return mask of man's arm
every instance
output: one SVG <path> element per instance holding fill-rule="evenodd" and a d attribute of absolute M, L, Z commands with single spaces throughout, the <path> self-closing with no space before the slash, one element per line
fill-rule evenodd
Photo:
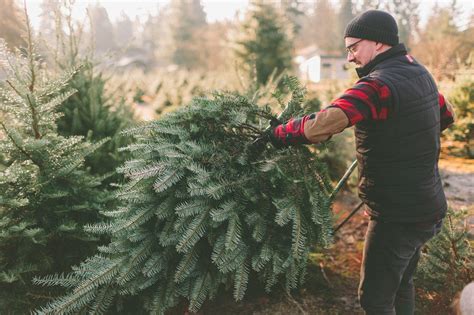
<path fill-rule="evenodd" d="M 345 113 L 339 108 L 335 107 L 336 108 L 328 108 L 317 113 L 314 119 L 307 121 L 304 127 L 304 133 L 306 138 L 312 143 L 319 143 L 327 140 L 334 134 L 342 132 L 348 125 L 349 121 Z"/>
<path fill-rule="evenodd" d="M 316 113 L 298 118 L 292 118 L 285 124 L 278 125 L 273 132 L 273 137 L 283 145 L 300 144 L 307 144 L 323 142 L 333 135 L 342 131 L 346 128 L 349 122 L 343 111 L 337 108 L 327 108 Z"/>
<path fill-rule="evenodd" d="M 440 130 L 442 131 L 446 129 L 454 123 L 455 119 L 455 114 L 454 109 L 453 107 L 445 97 L 440 93 L 439 92 L 439 96 L 440 118 Z"/>
<path fill-rule="evenodd" d="M 355 86 L 345 91 L 344 94 L 335 100 L 325 109 L 313 114 L 294 119 L 290 119 L 288 123 L 277 126 L 274 130 L 273 135 L 275 139 L 284 145 L 318 143 L 326 140 L 334 134 L 340 133 L 346 128 L 366 119 L 379 120 L 384 120 L 388 118 L 392 106 L 391 93 L 387 86 L 381 82 L 377 80 L 369 78 L 365 78 L 358 81 Z"/>

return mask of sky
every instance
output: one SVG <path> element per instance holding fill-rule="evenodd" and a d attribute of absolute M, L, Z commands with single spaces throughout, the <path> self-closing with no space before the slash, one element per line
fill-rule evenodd
<path fill-rule="evenodd" d="M 137 15 L 140 20 L 144 21 L 147 17 L 149 13 L 156 14 L 160 8 L 167 4 L 170 0 L 162 0 L 158 1 L 154 0 L 76 0 L 74 7 L 75 9 L 74 15 L 80 20 L 85 19 L 85 10 L 89 4 L 94 4 L 98 2 L 107 9 L 109 16 L 112 21 L 118 20 L 124 12 L 133 20 Z M 226 19 L 231 20 L 235 17 L 236 11 L 244 12 L 248 4 L 249 0 L 202 0 L 203 6 L 206 13 L 208 22 L 212 22 Z M 420 16 L 422 25 L 425 22 L 433 6 L 437 3 L 441 6 L 449 6 L 452 0 L 420 0 Z M 26 0 L 28 11 L 34 27 L 38 28 L 41 13 L 40 6 L 41 0 Z M 463 15 L 459 22 L 459 26 L 467 25 L 468 18 L 474 11 L 474 1 L 470 0 L 457 0 L 458 5 Z M 338 0 L 330 0 L 337 4 Z"/>
<path fill-rule="evenodd" d="M 160 8 L 166 5 L 170 1 L 164 0 L 158 1 L 154 0 L 76 0 L 74 5 L 76 18 L 81 19 L 85 17 L 85 11 L 88 5 L 98 3 L 106 8 L 111 21 L 116 21 L 125 13 L 133 20 L 137 15 L 140 20 L 145 20 L 149 13 L 156 14 Z M 232 21 L 237 11 L 243 12 L 248 4 L 249 0 L 201 0 L 207 17 L 208 22 L 212 22 L 227 19 Z M 41 13 L 40 5 L 42 0 L 26 0 L 26 4 L 34 27 L 39 26 L 39 17 Z"/>

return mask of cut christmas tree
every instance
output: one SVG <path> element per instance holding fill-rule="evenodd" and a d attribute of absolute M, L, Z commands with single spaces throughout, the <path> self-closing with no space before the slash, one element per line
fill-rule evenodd
<path fill-rule="evenodd" d="M 37 313 L 75 313 L 87 307 L 103 313 L 122 296 L 135 296 L 138 305 L 143 305 L 150 313 L 161 313 L 174 306 L 183 298 L 189 301 L 189 309 L 196 312 L 207 299 L 215 297 L 221 289 L 232 289 L 236 300 L 243 300 L 250 276 L 262 282 L 269 292 L 279 282 L 288 290 L 295 288 L 304 281 L 308 257 L 313 246 L 331 243 L 332 225 L 329 196 L 331 190 L 325 167 L 309 149 L 303 146 L 278 149 L 269 144 L 256 149 L 251 142 L 261 135 L 273 116 L 269 108 L 259 106 L 244 96 L 228 93 L 216 93 L 212 98 L 194 98 L 191 104 L 158 120 L 128 131 L 137 141 L 124 149 L 134 156 L 119 169 L 129 179 L 116 195 L 124 204 L 117 209 L 104 213 L 111 221 L 87 226 L 87 230 L 94 233 L 111 235 L 112 240 L 109 245 L 100 247 L 97 255 L 85 261 L 69 275 L 54 275 L 34 280 L 39 285 L 60 285 L 69 289 L 71 293 L 52 301 Z M 305 93 L 295 78 L 287 78 L 282 86 L 287 87 L 292 96 L 279 119 L 283 121 L 300 114 Z M 282 101 L 282 92 L 276 91 L 275 96 Z"/>

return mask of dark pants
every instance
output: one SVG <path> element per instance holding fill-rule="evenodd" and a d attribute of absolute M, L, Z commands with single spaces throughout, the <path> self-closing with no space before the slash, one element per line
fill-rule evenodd
<path fill-rule="evenodd" d="M 414 314 L 415 294 L 413 276 L 417 266 L 422 245 L 435 235 L 441 230 L 441 221 L 430 223 L 390 223 L 371 220 L 367 229 L 363 254 L 363 260 L 361 268 L 361 278 L 359 288 L 359 297 L 361 305 L 367 314 L 395 314 Z"/>

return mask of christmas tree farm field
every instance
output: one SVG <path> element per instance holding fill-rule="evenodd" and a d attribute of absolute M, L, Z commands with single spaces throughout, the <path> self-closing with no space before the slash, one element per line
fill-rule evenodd
<path fill-rule="evenodd" d="M 85 226 L 88 232 L 109 235 L 112 241 L 106 246 L 99 247 L 99 253 L 83 262 L 68 275 L 53 275 L 34 279 L 37 285 L 57 285 L 67 288 L 67 294 L 54 300 L 36 312 L 41 313 L 74 313 L 87 309 L 103 313 L 108 310 L 121 311 L 120 305 L 129 305 L 148 313 L 163 313 L 184 300 L 190 311 L 198 311 L 206 300 L 212 299 L 223 292 L 231 291 L 235 300 L 243 300 L 250 277 L 268 291 L 283 286 L 287 292 L 304 282 L 310 252 L 317 246 L 325 247 L 332 242 L 332 222 L 329 197 L 331 190 L 325 167 L 307 147 L 275 148 L 269 144 L 257 148 L 252 142 L 262 134 L 273 116 L 269 108 L 257 106 L 252 100 L 240 95 L 228 93 L 216 93 L 213 97 L 195 98 L 191 104 L 165 116 L 159 120 L 128 130 L 127 134 L 135 137 L 135 142 L 125 148 L 133 157 L 118 169 L 128 179 L 116 195 L 123 204 L 118 208 L 100 212 L 110 221 Z M 300 114 L 304 93 L 295 79 L 289 77 L 284 84 L 292 95 L 279 119 L 283 121 Z"/>

